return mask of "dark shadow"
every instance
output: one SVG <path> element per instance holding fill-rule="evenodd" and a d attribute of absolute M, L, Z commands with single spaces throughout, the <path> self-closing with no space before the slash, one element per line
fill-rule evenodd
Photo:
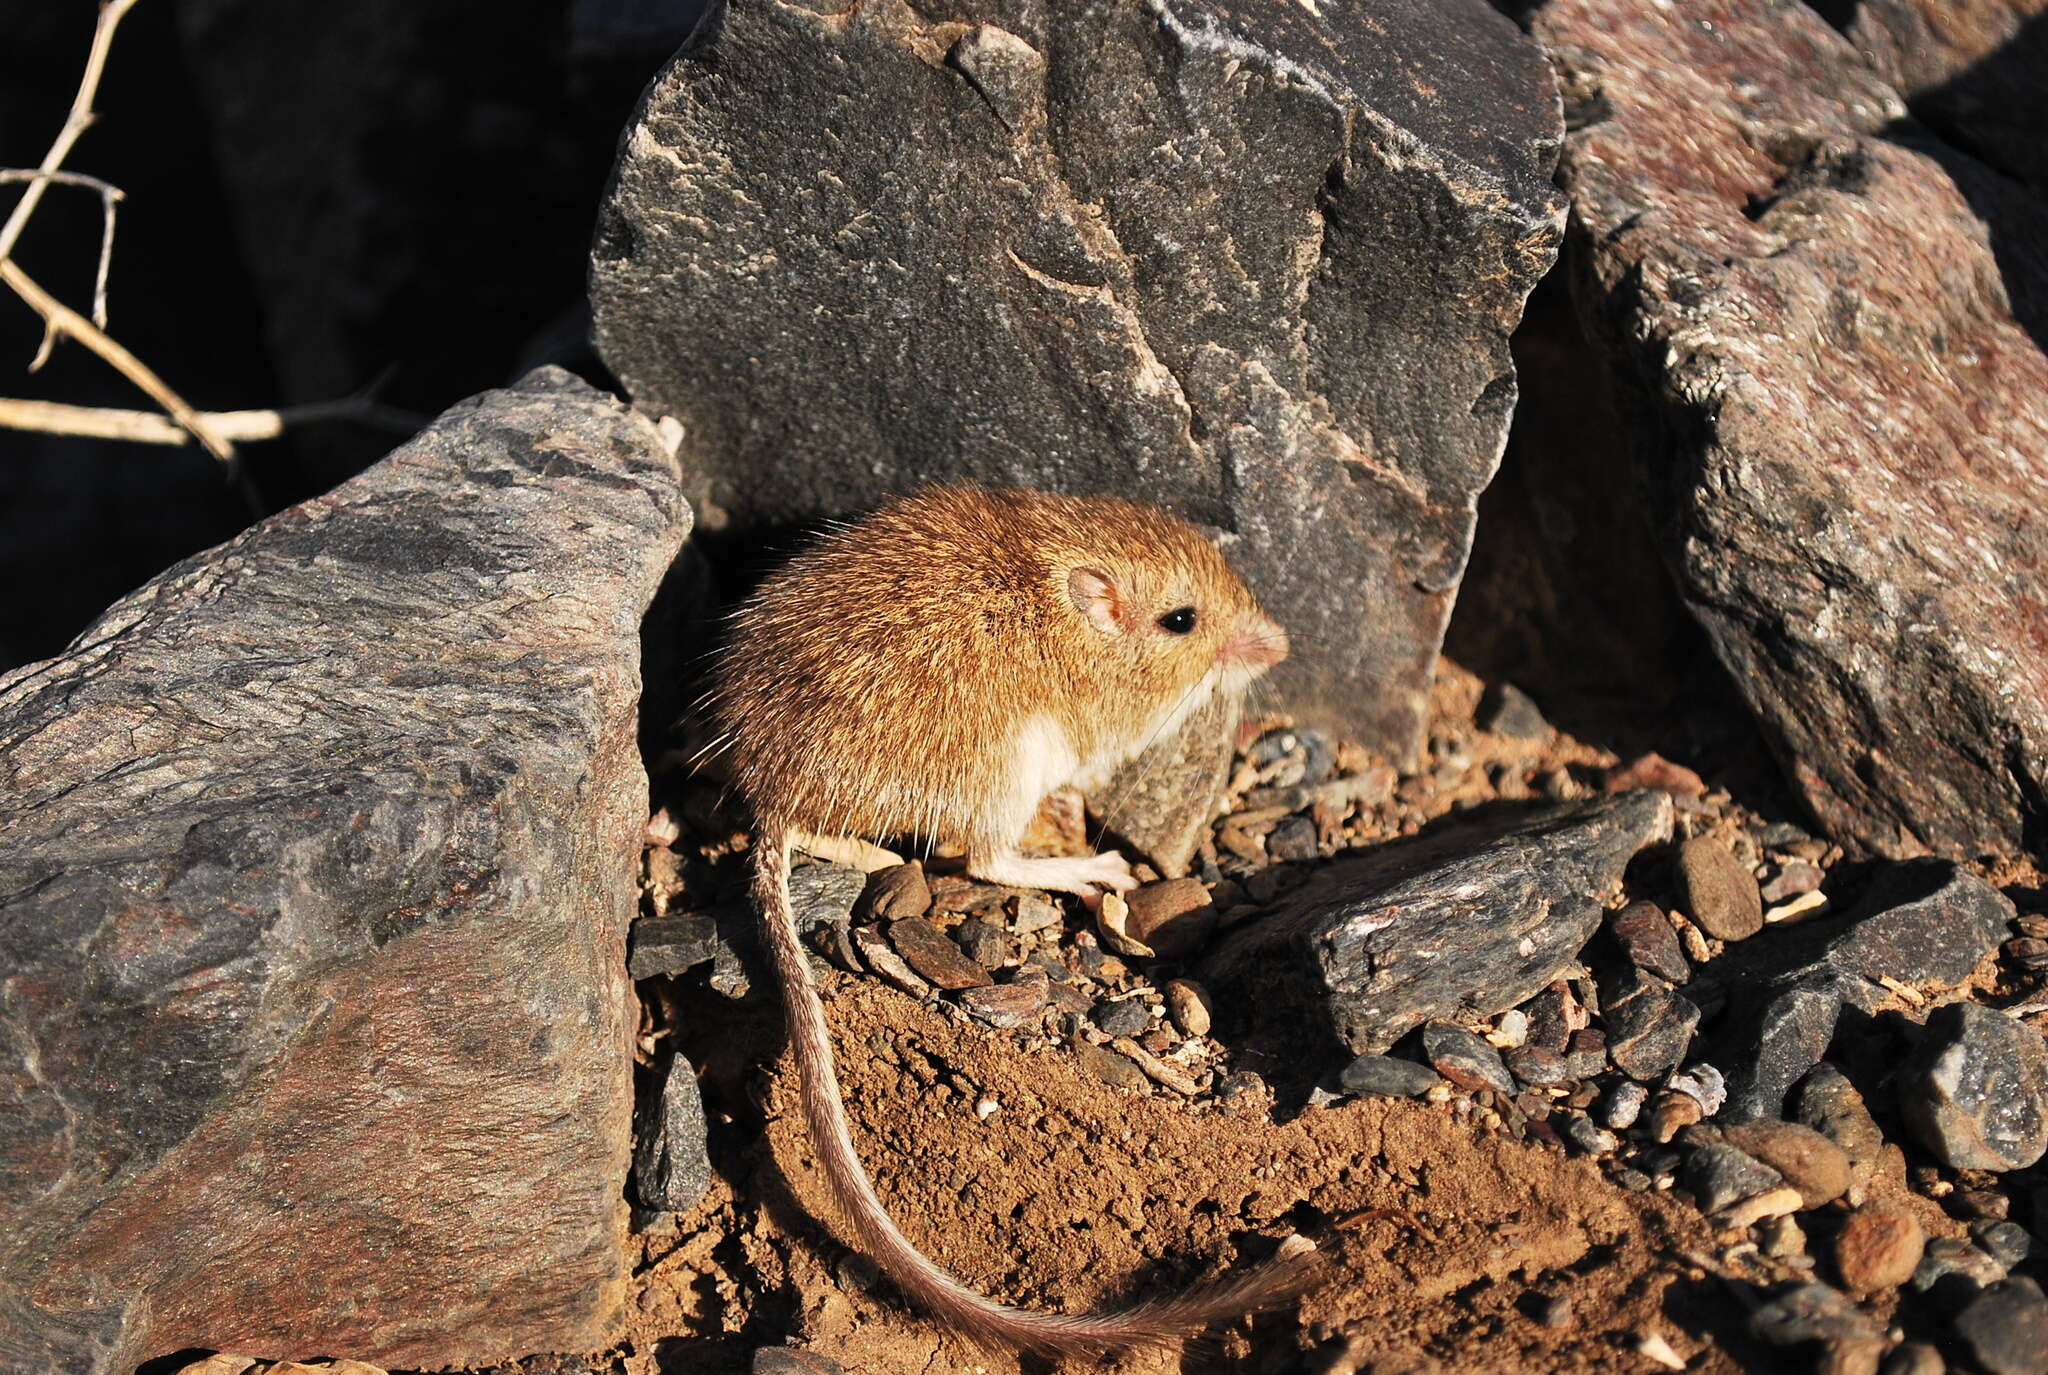
<path fill-rule="evenodd" d="M 1553 726 L 1627 759 L 1652 751 L 1693 768 L 1766 816 L 1804 821 L 1805 813 L 1784 783 L 1745 705 L 1682 598 L 1660 551 L 1633 447 L 1642 442 L 1614 389 L 1611 363 L 1592 345 L 1581 324 L 1568 282 L 1572 249 L 1540 283 L 1511 342 L 1521 391 L 1499 473 L 1481 496 L 1472 555 L 1447 632 L 1444 652 L 1493 686 L 1509 681 L 1530 694 Z"/>
<path fill-rule="evenodd" d="M 187 1366 L 216 1354 L 212 1349 L 192 1347 L 179 1350 L 144 1362 L 135 1367 L 135 1375 L 173 1375 Z"/>

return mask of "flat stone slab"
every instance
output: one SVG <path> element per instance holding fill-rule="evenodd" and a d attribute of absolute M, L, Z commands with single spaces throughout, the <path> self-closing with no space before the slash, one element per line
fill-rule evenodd
<path fill-rule="evenodd" d="M 1358 858 L 1334 863 L 1290 897 L 1283 908 L 1232 939 L 1211 961 L 1203 980 L 1225 994 L 1254 1000 L 1263 1016 L 1279 1006 L 1307 1007 L 1352 1054 L 1383 1053 L 1408 1031 L 1432 1019 L 1451 1021 L 1488 1017 L 1524 1002 L 1572 966 L 1605 915 L 1601 897 L 1617 887 L 1630 857 L 1670 834 L 1673 811 L 1668 795 L 1638 790 L 1579 807 L 1551 809 L 1507 823 L 1458 829 L 1419 842 L 1384 845 Z"/>
<path fill-rule="evenodd" d="M 625 1297 L 632 1011 L 623 951 L 648 800 L 636 739 L 641 617 L 691 524 L 672 460 L 653 423 L 561 372 L 549 369 L 463 403 L 365 474 L 174 568 L 112 608 L 63 655 L 0 678 L 0 1237 L 0 1350 L 38 1369 L 117 1373 L 183 1348 L 343 1354 L 393 1368 L 483 1364 L 532 1351 L 601 1347 Z"/>

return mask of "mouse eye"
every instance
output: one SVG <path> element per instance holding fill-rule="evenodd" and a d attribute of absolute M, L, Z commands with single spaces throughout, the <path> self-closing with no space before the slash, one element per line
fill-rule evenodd
<path fill-rule="evenodd" d="M 1168 612 L 1159 617 L 1156 624 L 1171 634 L 1186 635 L 1194 629 L 1196 624 L 1196 609 L 1191 606 L 1184 606 Z"/>

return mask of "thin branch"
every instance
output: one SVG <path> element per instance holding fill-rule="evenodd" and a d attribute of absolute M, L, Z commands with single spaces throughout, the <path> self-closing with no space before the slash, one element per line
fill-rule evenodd
<path fill-rule="evenodd" d="M 115 229 L 116 205 L 126 197 L 121 189 L 99 178 L 71 172 L 0 168 L 0 183 L 39 180 L 94 189 L 100 194 L 103 208 L 102 240 L 95 281 L 93 320 L 103 331 L 108 326 L 107 291 Z"/>
<path fill-rule="evenodd" d="M 73 338 L 95 353 L 151 397 L 165 412 L 221 461 L 233 458 L 232 445 L 214 431 L 205 418 L 187 403 L 152 370 L 93 323 L 57 301 L 13 261 L 0 256 L 0 281 L 5 283 L 46 320 L 45 342 L 37 361 L 47 357 L 50 342 L 59 335 Z"/>
<path fill-rule="evenodd" d="M 8 259 L 44 192 L 74 144 L 95 119 L 92 108 L 116 26 L 137 0 L 102 0 L 87 64 L 66 122 L 40 165 L 38 178 L 32 180 L 0 230 L 0 259 Z"/>
<path fill-rule="evenodd" d="M 38 400 L 0 398 L 0 428 L 175 446 L 189 444 L 193 435 L 158 412 L 76 406 Z M 351 421 L 401 434 L 412 434 L 425 426 L 428 418 L 363 397 L 356 397 L 283 409 L 200 413 L 200 417 L 220 438 L 237 443 L 277 438 L 288 427 L 331 420 Z"/>

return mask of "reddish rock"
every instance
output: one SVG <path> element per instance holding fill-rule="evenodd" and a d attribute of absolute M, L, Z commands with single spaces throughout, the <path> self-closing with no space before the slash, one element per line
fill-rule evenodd
<path fill-rule="evenodd" d="M 1164 958 L 1178 959 L 1201 950 L 1214 930 L 1217 916 L 1207 889 L 1198 879 L 1182 878 L 1146 885 L 1127 894 L 1129 912 L 1125 933 Z"/>
<path fill-rule="evenodd" d="M 1871 1293 L 1905 1284 L 1913 1275 L 1924 1253 L 1926 1238 L 1920 1223 L 1901 1207 L 1869 1205 L 1849 1215 L 1835 1240 L 1834 1255 L 1837 1270 L 1845 1287 L 1854 1292 Z"/>
<path fill-rule="evenodd" d="M 1908 100 L 1915 114 L 1952 142 L 2040 189 L 2048 189 L 2048 105 L 2041 100 L 2043 73 L 2048 70 L 2048 0 L 1859 0 L 1845 34 L 1865 59 Z"/>
<path fill-rule="evenodd" d="M 591 1350 L 607 1342 L 625 1292 L 632 1004 L 624 957 L 648 797 L 636 741 L 641 619 L 690 522 L 653 423 L 552 369 L 462 405 L 364 475 L 177 567 L 114 607 L 64 655 L 0 679 L 0 1237 L 0 1353 L 34 1353 L 22 1368 L 114 1373 L 186 1348 L 342 1353 L 399 1368 L 478 1365 L 538 1350 Z"/>
<path fill-rule="evenodd" d="M 1995 247 L 2040 239 L 2048 211 L 1953 150 L 1884 136 L 1906 108 L 1841 38 L 1805 5 L 1733 0 L 1654 6 L 1627 0 L 1551 0 L 1531 20 L 1558 65 L 1570 127 L 1560 178 L 1574 200 L 1574 289 L 1638 419 L 1636 452 L 1665 554 L 1686 597 L 1805 799 L 1832 835 L 1887 854 L 2015 849 L 2048 818 L 2048 524 L 2048 360 L 2014 304 L 2043 303 L 2039 266 Z"/>

